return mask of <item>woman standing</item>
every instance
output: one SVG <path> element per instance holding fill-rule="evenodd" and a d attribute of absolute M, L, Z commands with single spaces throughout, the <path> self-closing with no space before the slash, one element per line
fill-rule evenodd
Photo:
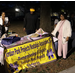
<path fill-rule="evenodd" d="M 68 41 L 70 36 L 71 38 L 71 32 L 72 32 L 70 23 L 67 19 L 66 21 L 66 14 L 62 13 L 60 15 L 60 19 L 61 19 L 58 23 L 56 27 L 52 33 L 51 34 L 55 36 L 56 36 L 57 31 L 58 33 L 58 53 L 57 53 L 59 58 L 62 57 L 62 52 L 63 54 L 63 59 L 66 59 L 68 47 Z"/>
<path fill-rule="evenodd" d="M 0 17 L 0 37 L 2 37 L 2 35 L 8 32 L 8 26 L 10 25 L 8 17 L 5 17 L 5 12 L 2 12 L 1 16 Z"/>

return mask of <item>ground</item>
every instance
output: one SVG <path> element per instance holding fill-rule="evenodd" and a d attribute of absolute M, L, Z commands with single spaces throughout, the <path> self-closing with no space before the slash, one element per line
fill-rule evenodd
<path fill-rule="evenodd" d="M 28 73 L 57 73 L 61 71 L 69 68 L 75 65 L 75 48 L 71 50 L 69 54 L 68 52 L 68 58 L 65 60 L 62 58 L 50 63 L 44 65 L 33 67 L 35 68 L 27 69 L 27 71 L 24 70 L 21 72 L 25 73 L 23 72 Z"/>
<path fill-rule="evenodd" d="M 62 58 L 50 63 L 38 66 L 25 70 L 22 70 L 21 73 L 56 73 L 68 68 L 73 67 L 71 66 L 75 66 L 75 48 L 71 49 L 70 49 L 68 53 L 68 58 L 65 60 Z M 20 35 L 18 36 L 22 36 L 21 37 L 26 35 L 26 32 L 23 31 L 23 24 L 25 23 L 21 22 L 11 22 L 11 27 L 10 25 L 9 30 L 12 30 L 12 32 L 16 32 L 16 33 Z M 0 73 L 5 73 L 5 71 L 4 66 L 0 66 Z"/>
<path fill-rule="evenodd" d="M 19 34 L 20 38 L 21 37 L 26 35 L 26 32 L 24 30 L 23 32 L 24 22 L 22 21 L 19 22 L 19 21 L 16 22 L 10 22 L 11 24 L 9 28 L 9 30 L 12 30 L 12 32 L 17 32 L 15 33 Z"/>

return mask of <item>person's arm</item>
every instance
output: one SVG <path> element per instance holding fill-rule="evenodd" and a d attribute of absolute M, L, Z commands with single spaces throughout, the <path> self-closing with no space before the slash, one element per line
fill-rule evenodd
<path fill-rule="evenodd" d="M 67 34 L 66 41 L 70 40 L 69 39 L 69 36 L 70 38 L 72 34 L 72 30 L 70 22 L 68 22 L 67 26 L 68 24 L 67 30 Z"/>
<path fill-rule="evenodd" d="M 27 14 L 24 19 L 24 32 L 26 30 L 27 20 Z"/>
<path fill-rule="evenodd" d="M 58 22 L 58 23 L 54 29 L 51 33 L 53 36 L 56 36 L 56 34 L 59 28 L 60 22 Z"/>
<path fill-rule="evenodd" d="M 8 24 L 7 22 L 6 27 L 9 27 L 10 26 L 10 22 L 8 20 Z"/>
<path fill-rule="evenodd" d="M 0 20 L 0 25 L 3 25 L 3 22 L 1 17 Z"/>
<path fill-rule="evenodd" d="M 39 24 L 38 17 L 37 15 L 36 24 L 36 32 L 39 28 Z"/>
<path fill-rule="evenodd" d="M 6 17 L 5 20 L 4 27 L 9 27 L 10 25 L 10 23 L 8 17 Z"/>

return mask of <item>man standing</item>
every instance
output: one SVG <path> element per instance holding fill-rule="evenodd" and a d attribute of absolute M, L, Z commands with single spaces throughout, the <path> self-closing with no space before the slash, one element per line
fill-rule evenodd
<path fill-rule="evenodd" d="M 5 12 L 2 12 L 0 19 L 0 37 L 5 33 L 9 32 L 8 31 L 9 22 L 7 21 L 9 21 L 7 16 L 6 18 L 5 16 Z"/>
<path fill-rule="evenodd" d="M 26 31 L 27 35 L 32 33 L 36 33 L 34 32 L 39 28 L 38 23 L 38 17 L 35 13 L 34 14 L 35 10 L 34 8 L 30 8 L 30 13 L 27 13 L 25 17 L 24 24 L 24 31 Z"/>

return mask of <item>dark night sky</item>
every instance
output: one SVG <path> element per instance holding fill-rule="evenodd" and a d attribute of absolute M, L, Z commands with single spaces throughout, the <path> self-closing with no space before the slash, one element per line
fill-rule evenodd
<path fill-rule="evenodd" d="M 21 6 L 25 5 L 25 2 L 26 2 L 27 5 L 34 5 L 35 6 L 40 4 L 40 2 L 39 1 L 0 1 L 0 6 L 1 6 L 0 10 L 3 6 L 4 7 L 8 6 L 6 7 L 12 7 L 16 5 L 21 5 Z M 75 5 L 75 1 L 51 1 L 51 7 L 54 9 L 58 9 L 62 8 L 67 9 L 74 9 Z"/>
<path fill-rule="evenodd" d="M 16 5 L 24 6 L 25 5 L 35 5 L 41 3 L 37 1 L 0 1 L 0 6 L 4 7 L 9 6 L 7 7 L 12 7 Z"/>
<path fill-rule="evenodd" d="M 0 12 L 3 11 L 5 11 L 14 7 L 19 6 L 20 6 L 24 8 L 29 8 L 31 6 L 38 7 L 40 4 L 40 2 L 36 1 L 0 1 Z"/>
<path fill-rule="evenodd" d="M 61 9 L 71 10 L 75 10 L 75 1 L 53 1 L 55 2 L 51 2 L 51 4 L 52 8 L 57 10 L 58 8 L 58 10 Z"/>
<path fill-rule="evenodd" d="M 0 5 L 1 3 L 8 4 L 23 4 L 24 2 L 31 3 L 39 3 L 41 1 L 0 1 Z M 71 4 L 71 5 L 75 4 L 75 1 L 51 1 L 51 3 L 58 5 L 63 4 L 66 5 L 67 4 Z M 58 4 L 58 3 L 59 3 L 60 4 Z M 53 6 L 54 6 L 54 5 L 53 4 Z"/>

